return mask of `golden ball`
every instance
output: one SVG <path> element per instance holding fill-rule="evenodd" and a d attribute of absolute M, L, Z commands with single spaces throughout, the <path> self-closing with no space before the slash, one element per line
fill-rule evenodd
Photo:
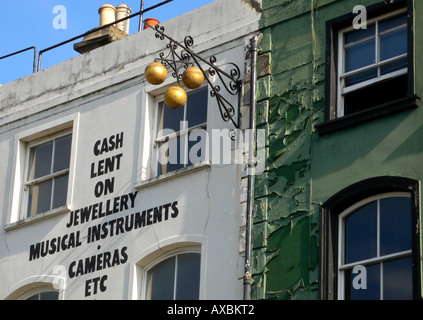
<path fill-rule="evenodd" d="M 158 62 L 153 62 L 148 65 L 145 71 L 145 76 L 147 81 L 153 85 L 157 85 L 161 84 L 166 80 L 167 76 L 167 71 L 166 67 L 162 64 Z"/>
<path fill-rule="evenodd" d="M 188 88 L 193 89 L 199 88 L 203 83 L 204 81 L 204 75 L 202 71 L 199 68 L 195 67 L 188 67 L 183 74 L 183 79 L 182 79 L 184 83 Z"/>
<path fill-rule="evenodd" d="M 187 100 L 187 95 L 184 89 L 178 86 L 172 86 L 166 91 L 165 96 L 165 102 L 167 106 L 174 109 L 178 109 L 184 106 Z"/>

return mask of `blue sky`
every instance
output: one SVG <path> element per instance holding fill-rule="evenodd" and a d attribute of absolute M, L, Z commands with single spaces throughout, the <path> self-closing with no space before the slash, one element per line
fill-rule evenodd
<path fill-rule="evenodd" d="M 31 46 L 35 46 L 38 52 L 49 47 L 79 35 L 99 25 L 99 18 L 98 9 L 104 4 L 108 3 L 116 6 L 124 2 L 132 9 L 132 13 L 139 12 L 141 0 L 102 0 L 16 0 L 14 1 L 2 1 L 2 7 L 0 11 L 0 57 Z M 0 61 L 0 84 L 4 84 L 32 73 L 33 57 L 33 51 L 28 51 Z M 214 0 L 174 0 L 174 1 L 146 13 L 144 18 L 153 17 L 162 22 L 202 6 Z M 73 49 L 73 43 L 83 40 L 80 39 L 53 50 L 45 53 L 42 58 L 42 69 L 69 59 L 78 55 Z M 54 13 L 53 9 L 57 6 L 63 6 L 66 10 L 66 29 L 56 29 L 53 23 L 54 19 L 62 12 Z M 138 31 L 139 18 L 132 18 L 130 34 Z M 148 8 L 159 3 L 164 0 L 144 0 L 144 7 Z"/>

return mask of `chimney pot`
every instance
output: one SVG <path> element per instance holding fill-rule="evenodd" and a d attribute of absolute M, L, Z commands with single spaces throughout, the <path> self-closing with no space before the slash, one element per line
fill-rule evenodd
<path fill-rule="evenodd" d="M 110 23 L 114 22 L 116 19 L 116 8 L 113 6 L 109 4 L 104 4 L 104 5 L 100 7 L 99 11 L 100 17 L 100 26 L 103 26 Z"/>
<path fill-rule="evenodd" d="M 128 5 L 124 4 L 119 4 L 116 8 L 116 20 L 119 20 L 123 18 L 128 17 L 131 13 L 132 11 Z M 117 28 L 126 33 L 129 34 L 130 30 L 129 31 L 130 23 L 129 19 L 126 20 L 121 22 L 117 24 Z"/>

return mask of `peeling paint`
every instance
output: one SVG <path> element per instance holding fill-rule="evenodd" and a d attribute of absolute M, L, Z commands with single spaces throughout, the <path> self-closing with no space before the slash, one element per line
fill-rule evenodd
<path fill-rule="evenodd" d="M 419 108 L 412 115 L 403 113 L 376 123 L 368 124 L 323 139 L 314 131 L 314 125 L 324 121 L 326 49 L 326 21 L 351 12 L 352 8 L 351 1 L 343 0 L 263 0 L 262 29 L 264 36 L 260 44 L 261 53 L 269 56 L 271 64 L 271 74 L 259 82 L 260 105 L 266 106 L 266 110 L 258 110 L 259 126 L 268 130 L 268 155 L 265 172 L 256 178 L 255 198 L 260 212 L 252 235 L 260 245 L 253 253 L 253 296 L 257 299 L 318 299 L 319 279 L 319 209 L 321 204 L 338 191 L 360 180 L 379 175 L 396 175 L 423 180 L 420 160 L 423 155 L 420 138 L 423 130 L 421 126 L 423 114 Z M 416 75 L 415 86 L 418 94 L 423 91 L 420 73 Z M 415 16 L 422 15 L 423 6 L 419 1 L 414 1 Z M 369 6 L 383 1 L 379 0 L 362 0 L 363 5 Z M 417 70 L 423 62 L 417 57 L 415 69 Z M 423 46 L 419 41 L 416 50 Z M 354 141 L 365 141 L 355 145 Z M 416 27 L 422 23 L 416 20 Z"/>

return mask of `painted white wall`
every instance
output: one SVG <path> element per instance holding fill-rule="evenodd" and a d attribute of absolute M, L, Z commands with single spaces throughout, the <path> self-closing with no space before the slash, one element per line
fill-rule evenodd
<path fill-rule="evenodd" d="M 245 167 L 241 165 L 205 165 L 181 175 L 174 175 L 164 180 L 151 179 L 151 126 L 154 107 L 153 96 L 162 90 L 147 83 L 143 75 L 146 66 L 164 50 L 167 42 L 156 39 L 152 30 L 146 30 L 129 37 L 0 87 L 0 153 L 3 159 L 0 172 L 0 299 L 15 298 L 41 284 L 59 285 L 65 282 L 66 288 L 60 290 L 60 299 L 140 299 L 143 286 L 143 270 L 162 254 L 181 247 L 197 245 L 202 255 L 200 299 L 242 299 L 242 294 L 243 250 L 240 240 L 243 231 L 241 178 Z M 73 127 L 73 147 L 68 197 L 69 208 L 58 213 L 24 220 L 20 220 L 25 158 L 25 142 L 41 134 L 46 134 L 64 126 Z M 245 1 L 217 0 L 208 5 L 162 24 L 171 37 L 182 41 L 185 35 L 191 35 L 196 43 L 194 50 L 206 58 L 215 54 L 219 62 L 234 62 L 244 71 L 246 43 L 258 29 L 259 14 Z M 93 226 L 176 201 L 179 212 L 178 217 L 88 244 L 88 230 Z M 70 217 L 75 210 L 137 192 L 134 208 L 67 228 Z M 106 252 L 121 251 L 125 246 L 127 259 L 118 266 L 71 278 L 68 273 L 73 262 Z M 72 233 L 80 233 L 80 246 L 29 261 L 30 245 Z M 90 177 L 91 163 L 123 153 L 119 170 L 94 178 Z M 92 152 L 96 141 L 124 132 L 123 148 L 97 156 Z M 99 180 L 115 178 L 114 192 L 101 198 L 95 198 L 94 189 Z M 85 288 L 90 279 L 107 276 L 105 291 L 93 294 L 85 296 Z M 216 103 L 212 101 L 208 123 L 209 129 L 231 127 L 222 121 Z M 175 81 L 170 76 L 163 87 Z"/>

